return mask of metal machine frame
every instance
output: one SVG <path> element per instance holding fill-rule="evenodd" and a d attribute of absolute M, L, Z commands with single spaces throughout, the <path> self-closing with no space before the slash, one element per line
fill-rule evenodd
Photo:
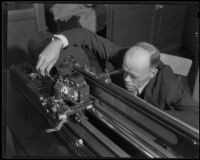
<path fill-rule="evenodd" d="M 68 69 L 73 70 L 83 76 L 90 89 L 90 103 L 76 110 L 70 115 L 68 120 L 56 133 L 66 146 L 75 155 L 81 157 L 123 157 L 146 158 L 199 158 L 199 132 L 198 130 L 148 103 L 141 99 L 132 95 L 124 89 L 111 82 L 107 74 L 98 74 L 86 66 L 82 66 L 73 60 L 68 60 Z M 40 88 L 29 78 L 27 76 L 25 71 L 28 67 L 30 72 L 36 72 L 33 66 L 27 63 L 22 64 L 14 65 L 10 67 L 11 74 L 11 79 L 13 83 L 17 88 L 46 118 L 51 126 L 55 128 L 55 120 L 47 114 L 40 100 L 41 96 L 45 97 L 43 93 L 54 94 L 50 88 L 56 83 L 53 81 L 59 77 L 56 73 L 53 78 L 46 77 L 44 81 L 48 81 L 46 87 Z"/>

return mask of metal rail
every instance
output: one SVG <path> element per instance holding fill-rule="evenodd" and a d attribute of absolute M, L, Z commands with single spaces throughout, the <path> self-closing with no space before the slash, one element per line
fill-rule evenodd
<path fill-rule="evenodd" d="M 199 130 L 170 115 L 163 111 L 155 107 L 141 99 L 131 95 L 130 93 L 112 83 L 107 83 L 97 78 L 80 67 L 78 66 L 73 67 L 83 75 L 87 82 L 91 87 L 91 94 L 102 101 L 113 109 L 133 122 L 157 138 L 157 142 L 164 146 L 171 148 L 171 152 L 175 153 L 179 157 L 198 157 L 199 151 L 198 152 L 199 146 Z M 143 124 L 143 118 L 146 119 Z M 130 115 L 134 112 L 135 114 Z M 151 124 L 152 126 L 147 125 Z M 164 132 L 167 131 L 167 133 Z"/>

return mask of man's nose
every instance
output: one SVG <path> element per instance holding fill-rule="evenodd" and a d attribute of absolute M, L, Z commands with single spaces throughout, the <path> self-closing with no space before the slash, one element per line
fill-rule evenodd
<path fill-rule="evenodd" d="M 131 80 L 131 79 L 130 75 L 126 75 L 124 79 L 125 79 L 126 82 L 130 82 Z"/>

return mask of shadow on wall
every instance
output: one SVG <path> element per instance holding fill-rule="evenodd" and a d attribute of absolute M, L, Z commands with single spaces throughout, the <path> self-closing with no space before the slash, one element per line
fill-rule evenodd
<path fill-rule="evenodd" d="M 25 50 L 18 46 L 13 46 L 8 48 L 7 49 L 7 53 L 3 55 L 3 68 L 9 68 L 9 66 L 20 63 L 27 61 L 31 62 L 31 60 L 29 56 L 28 55 Z"/>

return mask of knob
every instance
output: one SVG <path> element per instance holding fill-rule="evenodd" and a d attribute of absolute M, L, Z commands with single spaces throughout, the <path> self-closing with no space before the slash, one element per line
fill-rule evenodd
<path fill-rule="evenodd" d="M 45 98 L 41 96 L 39 99 L 41 101 L 45 100 L 43 99 Z"/>
<path fill-rule="evenodd" d="M 199 37 L 199 33 L 197 32 L 195 32 L 195 37 L 198 38 Z"/>
<path fill-rule="evenodd" d="M 160 5 L 160 9 L 163 9 L 164 8 L 163 5 Z"/>
<path fill-rule="evenodd" d="M 81 139 L 79 139 L 75 142 L 76 146 L 76 147 L 80 147 L 83 146 L 83 140 Z"/>
<path fill-rule="evenodd" d="M 163 9 L 165 7 L 162 5 L 158 4 L 155 6 L 156 10 Z"/>

